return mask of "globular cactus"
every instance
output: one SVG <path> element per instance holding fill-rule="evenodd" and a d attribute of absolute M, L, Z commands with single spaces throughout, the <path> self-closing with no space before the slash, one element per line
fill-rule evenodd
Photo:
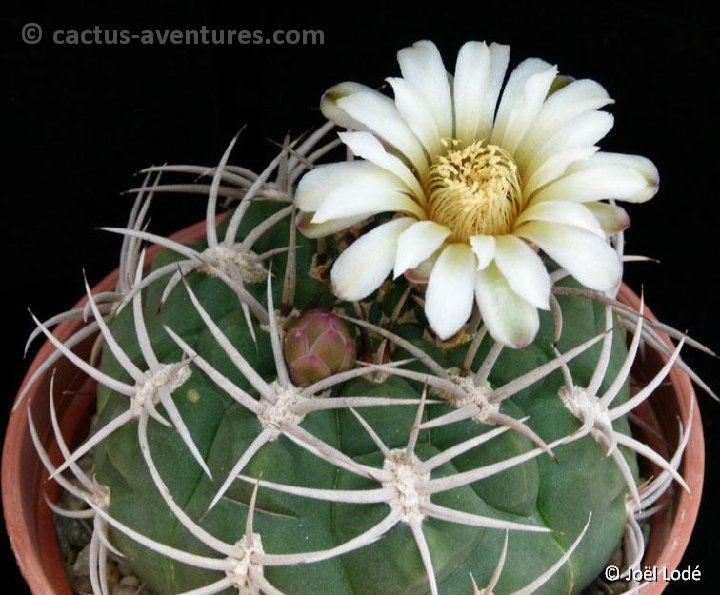
<path fill-rule="evenodd" d="M 501 240 L 485 271 L 526 319 L 499 322 L 479 284 L 477 305 L 445 321 L 437 304 L 453 305 L 430 275 L 467 239 L 454 211 L 433 206 L 452 233 L 403 263 L 386 262 L 380 276 L 372 260 L 384 257 L 372 247 L 352 263 L 345 255 L 382 225 L 408 228 L 425 213 L 394 197 L 388 209 L 349 204 L 350 214 L 322 205 L 323 184 L 336 176 L 339 189 L 381 161 L 418 192 L 446 184 L 436 201 L 453 199 L 462 166 L 476 200 L 482 179 L 493 183 L 486 196 L 502 191 L 520 201 L 522 171 L 507 163 L 511 150 L 478 144 L 466 155 L 460 141 L 449 145 L 445 166 L 434 168 L 427 189 L 406 178 L 413 170 L 392 138 L 373 144 L 367 131 L 343 138 L 365 160 L 307 170 L 338 145 L 329 123 L 304 139 L 286 140 L 278 155 L 260 175 L 228 164 L 233 141 L 216 168 L 151 167 L 127 228 L 111 230 L 124 236 L 119 291 L 102 299 L 89 293 L 86 315 L 91 330 L 61 345 L 47 330 L 63 317 L 37 324 L 59 350 L 99 383 L 95 432 L 73 452 L 64 447 L 65 463 L 54 467 L 37 440 L 38 450 L 53 476 L 86 503 L 94 524 L 91 577 L 96 592 L 108 593 L 102 563 L 108 556 L 125 555 L 139 577 L 156 593 L 505 593 L 576 593 L 596 579 L 629 531 L 624 552 L 629 568 L 640 564 L 644 540 L 636 519 L 674 480 L 685 485 L 676 470 L 689 428 L 669 463 L 632 437 L 627 414 L 650 396 L 678 359 L 684 338 L 671 353 L 659 338 L 656 325 L 614 299 L 611 288 L 586 289 L 569 276 L 551 240 L 534 243 L 527 261 L 550 270 L 548 295 L 530 303 L 531 290 L 507 268 L 513 254 L 525 253 L 529 244 Z M 205 242 L 186 246 L 146 231 L 144 221 L 150 196 L 178 188 L 160 183 L 160 175 L 182 173 L 212 176 L 210 185 L 196 184 L 208 197 Z M 584 210 L 570 206 L 558 225 L 591 227 L 594 239 L 622 257 L 622 210 L 597 201 Z M 345 127 L 358 128 L 363 106 L 340 100 L 367 91 L 348 84 L 325 96 L 324 111 Z M 642 346 L 661 350 L 668 362 L 657 375 L 630 395 L 631 366 Z M 571 85 L 545 72 L 525 89 L 537 118 L 545 97 Z M 73 345 L 97 330 L 101 360 L 85 362 L 72 353 Z M 344 302 L 336 296 L 352 292 L 352 265 L 358 277 L 371 273 L 376 290 Z M 638 198 L 645 175 L 623 171 L 629 190 L 602 198 Z M 571 92 L 586 96 L 589 111 L 608 102 L 586 81 Z M 637 453 L 663 468 L 653 482 L 642 483 Z M 411 113 L 409 90 L 394 78 L 398 106 Z M 548 200 L 535 215 L 553 222 L 558 199 Z M 381 191 L 379 185 L 359 183 L 360 194 L 341 197 L 349 201 Z M 88 451 L 94 454 L 92 477 L 75 464 Z M 401 62 L 408 77 L 425 77 L 405 54 Z M 576 162 L 594 151 L 578 150 L 566 166 L 584 171 Z M 149 263 L 143 241 L 163 248 Z M 605 173 L 621 170 L 620 160 L 607 158 Z M 228 200 L 227 217 L 216 218 L 220 198 Z M 426 45 L 417 50 L 433 65 L 433 51 Z M 402 212 L 396 219 L 373 214 L 388 210 Z M 507 124 L 503 142 L 517 145 Z M 532 238 L 545 237 L 538 223 Z M 384 280 L 395 265 L 395 280 Z M 542 70 L 532 63 L 530 78 Z M 507 88 L 519 85 L 513 74 Z"/>

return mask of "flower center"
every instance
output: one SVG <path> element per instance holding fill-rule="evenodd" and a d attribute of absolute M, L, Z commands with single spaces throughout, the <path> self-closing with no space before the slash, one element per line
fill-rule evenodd
<path fill-rule="evenodd" d="M 458 148 L 459 140 L 443 141 L 448 148 L 447 153 L 439 158 L 431 167 L 427 185 L 429 215 L 432 220 L 449 228 L 453 234 L 453 239 L 465 242 L 473 235 L 500 235 L 509 233 L 522 207 L 521 183 L 517 167 L 508 153 L 500 147 L 478 141 L 463 149 Z"/>

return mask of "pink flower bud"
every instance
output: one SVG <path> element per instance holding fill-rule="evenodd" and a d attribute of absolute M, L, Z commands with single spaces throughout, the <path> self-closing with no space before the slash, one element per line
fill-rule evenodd
<path fill-rule="evenodd" d="M 346 325 L 338 316 L 327 310 L 316 309 L 303 312 L 296 320 L 292 322 L 286 331 L 284 346 L 284 352 L 292 383 L 297 386 L 308 386 L 333 374 L 350 369 L 355 361 L 355 343 Z"/>

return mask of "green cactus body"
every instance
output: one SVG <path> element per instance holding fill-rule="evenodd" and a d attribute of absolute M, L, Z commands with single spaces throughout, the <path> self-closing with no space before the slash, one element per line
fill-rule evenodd
<path fill-rule="evenodd" d="M 592 517 L 586 535 L 569 559 L 537 593 L 576 593 L 591 582 L 619 546 L 626 520 L 626 483 L 606 448 L 589 435 L 554 449 L 556 461 L 543 452 L 502 472 L 430 496 L 431 504 L 489 518 L 548 528 L 548 532 L 509 531 L 507 559 L 494 593 L 508 593 L 528 585 L 562 556 Z M 236 544 L 243 538 L 255 480 L 327 490 L 379 490 L 378 481 L 325 461 L 235 401 L 193 362 L 189 379 L 173 392 L 173 399 L 212 475 L 209 480 L 175 430 L 150 420 L 147 433 L 152 458 L 175 503 L 199 526 L 226 544 Z M 402 519 L 379 540 L 343 555 L 301 564 L 265 564 L 261 573 L 276 589 L 289 594 L 428 593 L 428 575 L 408 521 Z M 266 555 L 328 550 L 358 537 L 397 509 L 385 501 L 355 504 L 288 494 L 260 484 L 254 505 L 253 528 Z M 141 451 L 136 422 L 117 429 L 95 449 L 96 481 L 110 488 L 110 516 L 148 538 L 185 553 L 222 559 L 222 555 L 199 542 L 181 523 L 157 490 Z M 185 288 L 179 284 L 161 305 L 164 278 L 143 291 L 142 311 L 154 352 L 162 363 L 179 362 L 182 352 L 163 327 L 170 327 L 203 359 L 235 386 L 257 398 L 251 383 L 235 366 L 200 317 Z M 429 518 L 419 518 L 441 594 L 471 593 L 471 574 L 479 585 L 488 584 L 498 563 L 507 531 Z M 236 296 L 223 281 L 201 271 L 188 274 L 187 283 L 221 331 L 266 383 L 277 381 L 268 329 L 254 322 L 255 344 Z M 363 468 L 390 469 L 388 457 L 348 407 L 308 412 L 299 427 Z M 547 443 L 573 433 L 581 425 L 557 396 L 564 379 L 558 370 L 504 401 L 500 411 L 516 419 L 529 417 L 525 424 Z M 127 556 L 138 575 L 159 595 L 196 589 L 225 578 L 225 571 L 197 568 L 151 550 L 115 529 L 111 540 Z M 534 451 L 536 444 L 516 431 L 510 430 L 433 468 L 429 480 L 457 475 Z M 546 313 L 534 345 L 521 350 L 503 349 L 489 376 L 490 386 L 501 386 L 554 359 L 552 318 Z M 357 409 L 393 457 L 406 450 L 419 405 L 387 405 Z M 587 300 L 560 297 L 564 323 L 558 350 L 562 353 L 605 331 L 605 309 Z M 333 399 L 355 396 L 421 400 L 423 383 L 389 374 L 383 381 L 365 378 L 349 380 L 316 398 Z M 471 438 L 497 429 L 472 419 L 419 431 L 413 461 L 426 461 Z M 298 236 L 295 310 L 334 306 L 328 287 L 309 274 L 315 242 Z M 468 344 L 441 349 L 423 335 L 422 309 L 407 306 L 410 313 L 393 330 L 448 369 L 461 368 Z M 136 365 L 144 370 L 131 307 L 123 308 L 110 326 L 114 337 Z M 265 430 L 272 436 L 243 467 L 241 475 L 213 508 L 210 503 L 231 469 Z M 600 354 L 599 343 L 570 361 L 569 369 L 577 385 L 587 386 Z M 99 427 L 127 410 L 127 400 L 102 387 L 98 392 Z M 280 208 L 274 203 L 254 202 L 236 236 L 241 239 Z M 290 223 L 286 217 L 256 242 L 255 252 L 286 246 Z M 610 365 L 601 391 L 614 379 L 628 352 L 621 333 L 615 333 Z M 428 392 L 422 420 L 426 422 L 454 410 L 435 389 Z M 369 320 L 378 325 L 395 304 L 398 292 L 389 292 L 369 308 Z M 274 304 L 280 303 L 287 254 L 278 254 L 272 262 Z M 115 357 L 105 348 L 100 369 L 119 380 L 129 380 Z M 265 282 L 246 284 L 247 291 L 267 307 Z M 471 369 L 478 369 L 491 347 L 488 338 L 481 345 Z M 165 251 L 152 261 L 155 269 L 179 258 Z M 616 431 L 630 434 L 625 417 L 613 422 Z M 393 362 L 412 356 L 399 346 L 392 353 Z M 634 454 L 622 451 L 634 475 L 638 475 Z M 404 368 L 426 373 L 424 364 L 413 360 Z M 613 403 L 628 399 L 627 385 Z M 258 592 L 233 588 L 226 592 Z M 372 337 L 374 351 L 380 342 Z"/>

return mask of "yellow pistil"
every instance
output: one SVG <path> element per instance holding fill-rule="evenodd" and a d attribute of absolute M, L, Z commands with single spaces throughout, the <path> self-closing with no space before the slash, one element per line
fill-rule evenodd
<path fill-rule="evenodd" d="M 452 232 L 454 241 L 466 242 L 473 235 L 499 235 L 511 233 L 514 221 L 522 210 L 522 191 L 517 167 L 507 152 L 499 147 L 478 141 L 463 149 L 458 148 L 459 141 L 443 142 L 448 148 L 446 155 L 440 156 L 431 168 L 426 190 L 429 197 L 428 208 L 430 219 L 449 228 Z"/>

